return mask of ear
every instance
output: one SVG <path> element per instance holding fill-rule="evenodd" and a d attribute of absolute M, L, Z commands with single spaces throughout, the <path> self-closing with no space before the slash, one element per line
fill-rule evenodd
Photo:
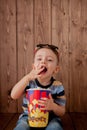
<path fill-rule="evenodd" d="M 60 68 L 59 65 L 57 65 L 54 72 L 55 74 L 59 72 Z"/>

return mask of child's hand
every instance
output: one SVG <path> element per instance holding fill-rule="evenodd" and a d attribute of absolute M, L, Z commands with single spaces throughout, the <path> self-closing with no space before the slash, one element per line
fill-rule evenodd
<path fill-rule="evenodd" d="M 40 105 L 40 110 L 49 110 L 47 111 L 53 110 L 53 108 L 54 102 L 52 97 L 50 93 L 49 96 L 51 98 L 47 99 L 49 98 L 40 98 L 42 99 L 38 101 L 38 105 Z"/>
<path fill-rule="evenodd" d="M 44 68 L 42 67 L 36 67 L 38 68 L 33 68 L 29 74 L 29 78 L 32 80 L 36 78 L 42 77 L 41 76 L 40 72 L 43 71 Z"/>

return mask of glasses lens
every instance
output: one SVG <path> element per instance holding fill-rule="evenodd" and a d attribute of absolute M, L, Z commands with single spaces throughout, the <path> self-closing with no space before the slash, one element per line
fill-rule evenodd
<path fill-rule="evenodd" d="M 38 44 L 37 47 L 43 47 L 44 44 Z"/>
<path fill-rule="evenodd" d="M 37 47 L 42 48 L 47 47 L 54 50 L 58 50 L 58 47 L 53 45 L 45 44 L 38 44 Z"/>
<path fill-rule="evenodd" d="M 53 49 L 58 49 L 58 47 L 53 45 L 49 45 L 50 48 Z"/>

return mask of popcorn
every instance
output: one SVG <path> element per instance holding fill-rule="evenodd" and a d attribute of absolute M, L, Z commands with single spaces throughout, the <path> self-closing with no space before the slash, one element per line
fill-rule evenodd
<path fill-rule="evenodd" d="M 29 115 L 29 117 L 28 121 L 31 127 L 45 127 L 46 126 L 48 122 L 49 112 L 44 112 L 42 111 L 38 108 L 35 109 L 37 110 L 33 110 Z"/>

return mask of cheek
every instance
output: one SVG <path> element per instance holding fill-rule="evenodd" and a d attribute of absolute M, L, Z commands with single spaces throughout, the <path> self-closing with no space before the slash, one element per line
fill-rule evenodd
<path fill-rule="evenodd" d="M 49 67 L 56 68 L 56 64 L 54 63 L 50 64 L 49 63 Z"/>
<path fill-rule="evenodd" d="M 50 65 L 48 66 L 49 70 L 48 68 L 49 72 L 53 72 L 55 69 L 56 68 L 52 65 Z"/>
<path fill-rule="evenodd" d="M 50 66 L 50 70 L 53 71 L 55 71 L 57 66 L 55 65 L 57 64 L 52 64 L 54 65 Z"/>

